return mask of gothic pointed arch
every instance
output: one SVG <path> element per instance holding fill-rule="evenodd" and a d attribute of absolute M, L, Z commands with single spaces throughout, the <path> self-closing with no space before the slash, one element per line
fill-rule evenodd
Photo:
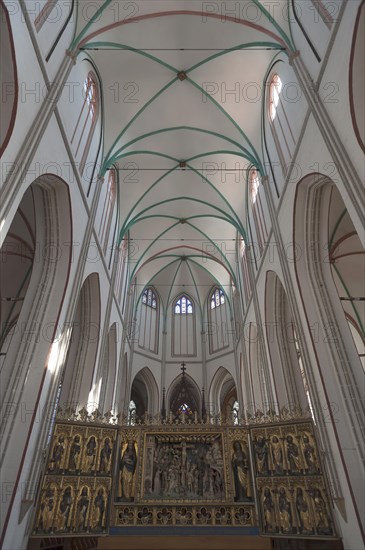
<path fill-rule="evenodd" d="M 135 416 L 141 418 L 147 413 L 151 415 L 157 414 L 159 403 L 159 393 L 157 384 L 154 375 L 149 367 L 143 367 L 135 376 L 131 386 L 130 399 L 129 404 L 132 400 L 135 405 Z"/>
<path fill-rule="evenodd" d="M 8 144 L 14 127 L 18 101 L 18 81 L 16 60 L 13 37 L 8 10 L 2 0 L 0 3 L 0 34 L 1 46 L 0 50 L 1 60 L 1 67 L 2 67 L 0 80 L 2 100 L 1 111 L 0 132 L 0 156 L 1 158 Z"/>
<path fill-rule="evenodd" d="M 72 407 L 79 409 L 86 406 L 95 407 L 95 400 L 97 389 L 97 383 L 94 378 L 100 333 L 100 290 L 99 277 L 97 273 L 91 273 L 85 280 L 80 290 L 72 326 L 66 362 L 62 379 L 62 387 L 60 395 L 60 406 L 65 407 Z"/>
<path fill-rule="evenodd" d="M 220 366 L 214 375 L 209 390 L 209 403 L 213 403 L 216 409 L 210 412 L 214 414 L 221 413 L 224 418 L 229 419 L 236 419 L 239 412 L 237 390 L 236 383 L 231 373 L 224 367 Z"/>
<path fill-rule="evenodd" d="M 201 393 L 194 379 L 189 375 L 184 372 L 173 380 L 166 394 L 167 406 L 167 411 L 171 411 L 174 417 L 185 414 L 192 417 L 196 411 L 200 417 L 201 411 Z"/>
<path fill-rule="evenodd" d="M 308 386 L 301 357 L 301 353 L 298 342 L 297 333 L 284 287 L 278 275 L 272 271 L 267 271 L 266 276 L 265 301 L 265 320 L 266 336 L 272 368 L 273 375 L 279 407 L 295 408 L 298 404 L 304 411 L 309 405 L 310 399 Z"/>
<path fill-rule="evenodd" d="M 298 250 L 295 263 L 296 276 L 312 344 L 315 350 L 316 361 L 307 365 L 308 380 L 313 407 L 323 439 L 328 448 L 337 449 L 338 433 L 341 432 L 341 448 L 357 448 L 365 430 L 364 420 L 365 416 L 363 396 L 361 390 L 364 386 L 364 371 L 360 350 L 361 338 L 354 338 L 348 316 L 355 317 L 358 321 L 359 336 L 362 336 L 364 283 L 364 250 L 350 214 L 334 182 L 323 174 L 309 174 L 299 182 L 296 197 L 294 222 L 295 240 Z M 351 488 L 353 505 L 358 518 L 363 517 L 363 500 L 359 490 L 361 463 L 362 458 L 357 454 L 350 458 L 345 456 L 341 466 L 335 464 L 332 451 L 327 458 L 332 484 L 337 494 L 341 494 L 341 485 L 338 472 L 345 471 Z M 324 420 L 328 408 L 336 421 L 328 425 Z"/>

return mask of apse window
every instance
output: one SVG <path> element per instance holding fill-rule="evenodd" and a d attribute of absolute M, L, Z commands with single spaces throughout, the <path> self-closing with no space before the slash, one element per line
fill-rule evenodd
<path fill-rule="evenodd" d="M 193 312 L 193 307 L 191 302 L 187 297 L 183 296 L 175 303 L 175 308 L 174 310 L 175 314 L 192 314 Z"/>

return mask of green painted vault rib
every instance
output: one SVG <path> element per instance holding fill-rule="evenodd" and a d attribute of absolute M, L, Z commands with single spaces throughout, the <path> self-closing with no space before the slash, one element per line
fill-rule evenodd
<path fill-rule="evenodd" d="M 136 274 L 143 259 L 154 244 L 172 229 L 180 224 L 180 220 L 167 228 L 154 238 L 152 242 L 146 248 L 143 253 L 139 258 L 130 276 L 130 282 L 132 281 Z M 228 267 L 228 271 L 233 281 L 236 281 L 234 271 L 230 263 L 225 255 L 222 251 L 212 239 L 204 232 L 189 222 L 186 224 L 194 229 L 208 241 L 212 244 L 213 248 L 219 253 Z"/>
<path fill-rule="evenodd" d="M 180 197 L 173 197 L 169 199 L 164 200 L 149 206 L 142 210 L 142 211 L 129 221 L 127 225 L 125 226 L 123 234 L 120 234 L 118 245 L 123 238 L 125 233 L 131 229 L 134 225 L 140 221 L 139 216 L 144 213 L 163 204 L 165 204 L 182 200 L 185 200 L 202 204 L 220 212 L 220 213 L 224 214 L 223 218 L 215 215 L 202 214 L 198 214 L 191 217 L 192 219 L 196 217 L 213 217 L 217 218 L 222 219 L 226 221 L 235 227 L 242 235 L 245 240 L 246 237 L 245 232 L 241 233 L 241 228 L 238 225 L 233 218 L 231 218 L 228 214 L 218 207 L 211 204 L 203 200 L 186 196 Z M 174 219 L 181 223 L 181 218 L 174 216 L 171 218 Z M 157 214 L 153 216 L 160 217 L 165 216 L 162 215 Z M 183 218 L 186 222 L 190 218 Z"/>

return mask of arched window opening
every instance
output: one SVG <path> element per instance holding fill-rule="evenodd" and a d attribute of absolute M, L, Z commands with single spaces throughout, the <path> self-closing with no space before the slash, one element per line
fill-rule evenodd
<path fill-rule="evenodd" d="M 256 235 L 259 252 L 261 257 L 263 251 L 264 245 L 267 238 L 268 234 L 263 206 L 259 191 L 260 189 L 260 184 L 259 175 L 256 169 L 252 169 L 249 174 L 249 192 L 250 200 Z"/>
<path fill-rule="evenodd" d="M 135 400 L 130 400 L 128 408 L 128 424 L 131 425 L 135 425 L 136 421 L 136 411 L 137 413 L 136 403 L 133 401 Z"/>
<path fill-rule="evenodd" d="M 156 296 L 153 290 L 150 287 L 144 290 L 142 297 L 142 303 L 149 307 L 153 309 L 157 309 L 157 301 Z"/>
<path fill-rule="evenodd" d="M 296 141 L 291 127 L 289 122 L 289 118 L 287 114 L 282 96 L 283 84 L 278 74 L 274 74 L 271 78 L 269 86 L 268 103 L 268 111 L 271 129 L 275 145 L 279 158 L 283 174 L 286 175 L 296 145 Z"/>
<path fill-rule="evenodd" d="M 237 400 L 235 401 L 234 402 L 232 408 L 232 416 L 233 422 L 236 426 L 239 422 L 239 412 L 240 414 L 239 408 L 239 404 Z"/>
<path fill-rule="evenodd" d="M 191 299 L 187 295 L 182 295 L 173 302 L 172 315 L 172 356 L 196 356 L 196 331 L 195 308 Z"/>
<path fill-rule="evenodd" d="M 83 89 L 83 104 L 71 139 L 71 143 L 73 146 L 75 158 L 79 160 L 80 158 L 79 167 L 80 174 L 82 175 L 84 170 L 99 113 L 99 94 L 97 80 L 93 72 L 90 71 L 84 82 Z"/>
<path fill-rule="evenodd" d="M 172 413 L 174 417 L 178 417 L 182 414 L 189 416 L 192 416 L 196 411 L 199 417 L 200 415 L 200 398 L 199 391 L 195 384 L 190 377 L 183 372 L 175 382 L 170 392 L 169 405 L 169 409 Z"/>
<path fill-rule="evenodd" d="M 110 238 L 111 229 L 116 199 L 116 173 L 114 169 L 109 171 L 108 176 L 107 192 L 105 198 L 101 220 L 99 229 L 100 241 L 104 256 L 106 255 Z"/>
<path fill-rule="evenodd" d="M 223 349 L 229 346 L 229 333 L 231 332 L 229 328 L 229 320 L 227 312 L 225 295 L 222 289 L 217 287 L 209 294 L 208 307 L 209 333 L 209 341 L 210 353 L 214 353 Z"/>
<path fill-rule="evenodd" d="M 157 353 L 158 349 L 159 323 L 159 319 L 158 300 L 156 294 L 152 288 L 150 286 L 144 290 L 139 310 L 138 339 L 138 346 L 153 353 Z"/>
<path fill-rule="evenodd" d="M 223 290 L 219 288 L 217 288 L 213 293 L 211 299 L 210 305 L 211 309 L 214 309 L 224 304 L 225 302 L 225 296 Z"/>
<path fill-rule="evenodd" d="M 126 236 L 121 242 L 117 249 L 118 257 L 118 264 L 117 268 L 115 288 L 116 288 L 116 294 L 118 302 L 121 303 L 122 296 L 123 294 L 123 301 L 122 308 L 124 312 L 124 310 L 126 291 L 125 287 L 126 287 L 128 276 L 127 278 L 128 255 L 128 236 Z"/>
<path fill-rule="evenodd" d="M 246 305 L 247 305 L 249 300 L 251 296 L 252 291 L 249 274 L 247 256 L 247 251 L 246 244 L 243 238 L 241 236 L 240 243 L 240 248 L 241 264 L 242 274 L 243 288 Z"/>
<path fill-rule="evenodd" d="M 275 74 L 272 78 L 270 83 L 269 92 L 269 110 L 270 120 L 274 122 L 275 116 L 276 118 L 277 107 L 279 103 L 280 94 L 282 89 L 282 82 L 279 75 Z"/>
<path fill-rule="evenodd" d="M 293 324 L 292 329 L 293 327 L 294 342 L 300 369 L 300 372 L 302 379 L 304 389 L 307 399 L 312 418 L 315 424 L 315 420 L 314 411 L 309 391 L 309 387 L 307 381 L 307 380 L 304 369 L 301 353 L 300 349 L 297 335 Z"/>
<path fill-rule="evenodd" d="M 188 314 L 192 314 L 193 312 L 193 306 L 191 301 L 186 296 L 182 296 L 176 301 L 174 310 L 175 314 L 183 314 L 181 315 Z"/>

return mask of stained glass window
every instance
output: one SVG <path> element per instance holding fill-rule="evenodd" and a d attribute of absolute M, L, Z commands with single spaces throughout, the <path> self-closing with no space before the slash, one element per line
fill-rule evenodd
<path fill-rule="evenodd" d="M 273 121 L 276 116 L 276 112 L 279 101 L 280 95 L 282 88 L 282 82 L 279 76 L 276 73 L 272 78 L 270 83 L 269 94 L 269 112 L 270 120 Z"/>
<path fill-rule="evenodd" d="M 144 290 L 142 297 L 142 303 L 154 309 L 157 309 L 157 299 L 155 294 L 151 288 L 148 288 Z"/>
<path fill-rule="evenodd" d="M 224 293 L 222 289 L 216 288 L 213 292 L 211 299 L 210 305 L 211 309 L 214 309 L 224 304 L 225 302 L 225 297 Z"/>
<path fill-rule="evenodd" d="M 175 314 L 192 314 L 193 312 L 193 306 L 191 301 L 186 296 L 182 296 L 176 301 L 174 309 Z"/>

